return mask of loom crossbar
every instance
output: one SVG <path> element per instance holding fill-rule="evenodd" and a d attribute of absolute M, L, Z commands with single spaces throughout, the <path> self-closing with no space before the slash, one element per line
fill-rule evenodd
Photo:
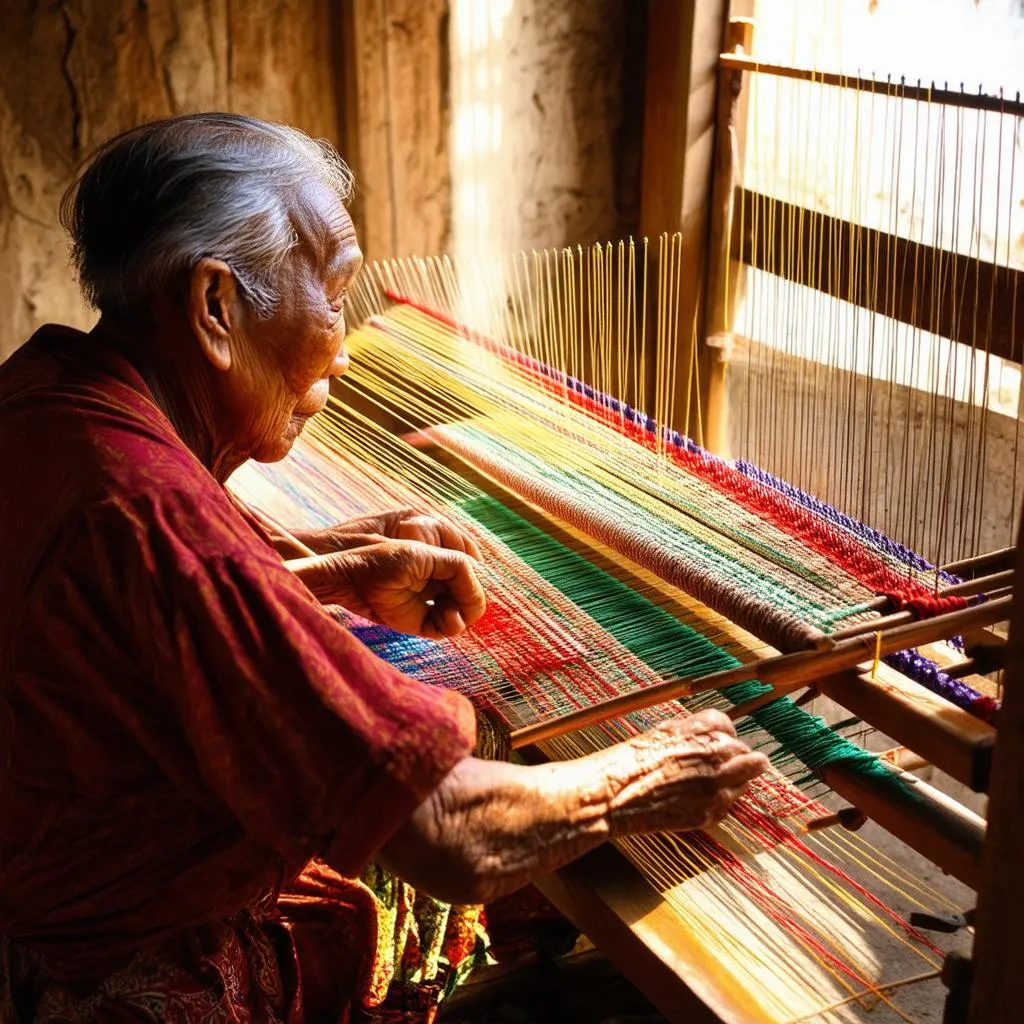
<path fill-rule="evenodd" d="M 757 679 L 783 690 L 792 690 L 844 669 L 848 669 L 871 657 L 872 653 L 887 654 L 939 639 L 956 631 L 959 625 L 987 625 L 1005 618 L 1012 598 L 1004 597 L 981 605 L 903 626 L 878 634 L 878 641 L 866 636 L 850 638 L 825 651 L 802 651 L 770 658 L 707 676 L 675 679 L 572 712 L 556 719 L 519 729 L 512 736 L 513 748 L 539 742 L 573 730 L 676 698 L 728 686 L 745 679 Z"/>
<path fill-rule="evenodd" d="M 899 742 L 974 791 L 984 792 L 987 788 L 996 736 L 994 728 L 884 664 L 880 664 L 875 672 L 847 672 L 824 677 L 815 684 L 819 690 L 858 717 Z"/>

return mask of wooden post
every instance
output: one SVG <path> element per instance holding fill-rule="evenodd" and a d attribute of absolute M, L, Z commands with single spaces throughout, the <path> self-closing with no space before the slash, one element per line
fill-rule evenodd
<path fill-rule="evenodd" d="M 449 0 L 348 0 L 340 5 L 343 126 L 342 154 L 355 172 L 357 189 L 352 210 L 366 259 L 447 252 L 451 242 L 451 169 L 448 143 L 450 123 L 448 30 L 450 13 Z"/>
<path fill-rule="evenodd" d="M 641 199 L 640 235 L 649 237 L 655 262 L 657 258 L 657 238 L 664 232 L 682 232 L 683 268 L 680 287 L 677 399 L 670 415 L 676 428 L 702 439 L 697 398 L 686 399 L 694 384 L 708 380 L 703 304 L 718 90 L 718 59 L 725 36 L 729 4 L 726 0 L 703 0 L 699 3 L 670 0 L 650 0 Z M 648 401 L 654 393 L 654 359 L 648 357 L 649 374 L 645 384 Z"/>
<path fill-rule="evenodd" d="M 1017 601 L 1012 613 L 1003 702 L 999 718 L 996 748 L 993 760 L 987 830 L 977 912 L 972 989 L 968 1019 L 972 1024 L 1009 1024 L 1020 1020 L 1024 999 L 1024 973 L 1020 965 L 1021 929 L 1024 922 L 1024 739 L 1024 601 Z M 1024 546 L 1020 542 L 1022 525 L 1015 562 L 1018 571 L 1024 571 Z"/>
<path fill-rule="evenodd" d="M 707 376 L 704 389 L 704 445 L 714 453 L 728 458 L 726 369 L 731 347 L 731 335 L 737 304 L 741 298 L 745 270 L 730 247 L 732 236 L 734 193 L 741 174 L 746 104 L 741 102 L 744 73 L 722 68 L 718 75 L 717 121 L 707 262 L 706 318 Z M 751 18 L 734 18 L 728 23 L 725 52 L 750 55 L 752 49 L 754 24 Z"/>

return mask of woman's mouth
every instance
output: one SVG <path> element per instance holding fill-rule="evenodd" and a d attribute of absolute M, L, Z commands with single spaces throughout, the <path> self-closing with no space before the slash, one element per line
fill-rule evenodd
<path fill-rule="evenodd" d="M 329 396 L 329 380 L 318 381 L 303 398 L 295 408 L 293 415 L 293 419 L 308 419 L 322 411 L 326 406 Z"/>

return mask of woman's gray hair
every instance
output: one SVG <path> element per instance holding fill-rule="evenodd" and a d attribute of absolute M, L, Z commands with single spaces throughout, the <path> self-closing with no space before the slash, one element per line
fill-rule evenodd
<path fill-rule="evenodd" d="M 278 302 L 277 275 L 286 256 L 299 242 L 296 220 L 300 186 L 319 179 L 345 203 L 352 195 L 353 175 L 329 143 L 313 139 L 297 129 L 241 115 L 210 113 L 183 116 L 139 126 L 107 142 L 93 156 L 61 200 L 61 222 L 73 240 L 72 255 L 85 296 L 101 313 L 125 323 L 147 323 L 155 295 L 183 281 L 203 257 L 219 258 L 230 266 L 245 300 L 259 317 L 271 316 Z M 313 233 L 323 237 L 327 225 Z"/>

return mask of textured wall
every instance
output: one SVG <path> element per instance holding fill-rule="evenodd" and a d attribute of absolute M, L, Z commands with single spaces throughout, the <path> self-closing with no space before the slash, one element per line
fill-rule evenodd
<path fill-rule="evenodd" d="M 455 245 L 459 252 L 519 250 L 614 239 L 636 230 L 638 219 L 639 168 L 643 119 L 642 75 L 645 40 L 644 5 L 626 0 L 452 0 L 452 71 Z"/>
<path fill-rule="evenodd" d="M 368 258 L 444 252 L 451 246 L 451 162 L 449 148 L 450 102 L 449 61 L 449 0 L 357 0 L 344 4 L 346 49 L 343 62 L 345 105 L 345 155 L 356 173 L 358 185 L 353 210 L 360 232 L 362 246 Z"/>
<path fill-rule="evenodd" d="M 86 0 L 42 4 L 21 0 L 3 0 L 4 29 L 0 36 L 0 359 L 11 352 L 41 323 L 56 320 L 85 327 L 92 319 L 68 270 L 65 241 L 57 222 L 57 205 L 77 163 L 104 138 L 141 121 L 200 109 L 228 109 L 293 123 L 314 134 L 338 141 L 338 119 L 333 64 L 337 36 L 329 0 Z"/>
<path fill-rule="evenodd" d="M 474 249 L 496 252 L 616 238 L 636 230 L 643 103 L 644 5 L 622 0 L 230 0 L 71 0 L 42 4 L 24 0 L 0 0 L 4 29 L 0 36 L 0 359 L 12 351 L 41 323 L 54 320 L 84 326 L 92 321 L 67 266 L 66 243 L 57 222 L 58 203 L 79 161 L 103 139 L 140 121 L 199 109 L 228 109 L 285 121 L 335 141 L 356 172 L 358 191 L 354 211 L 368 257 Z"/>

